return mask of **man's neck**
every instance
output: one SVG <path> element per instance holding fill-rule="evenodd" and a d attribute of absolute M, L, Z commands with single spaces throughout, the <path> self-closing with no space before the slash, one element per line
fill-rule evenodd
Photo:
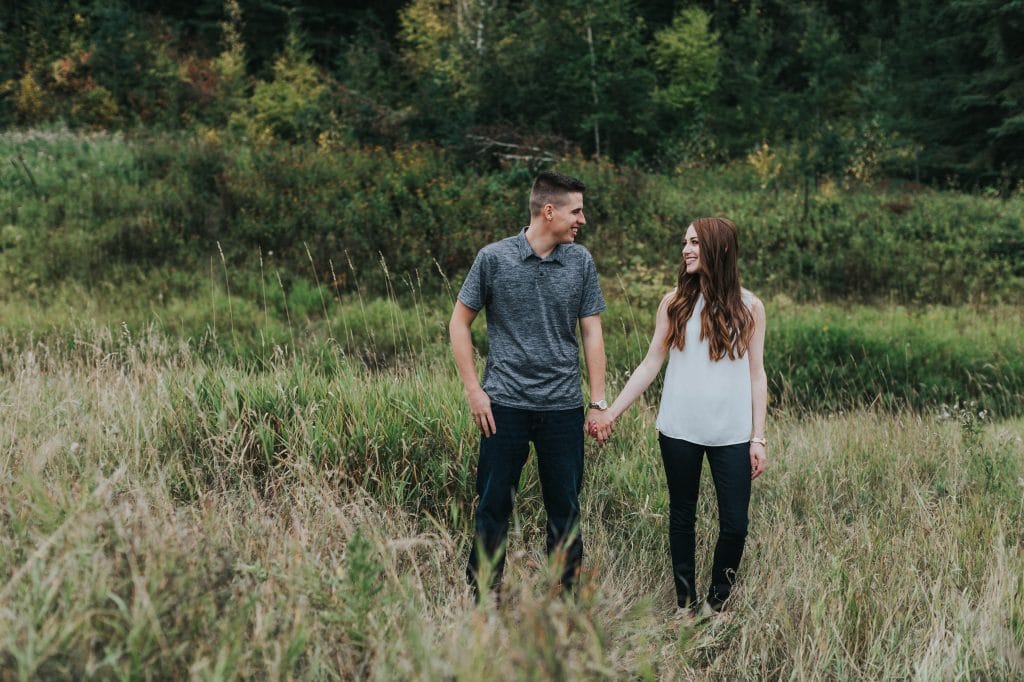
<path fill-rule="evenodd" d="M 544 225 L 531 222 L 526 232 L 525 236 L 534 253 L 540 258 L 545 258 L 551 254 L 557 246 L 557 242 L 549 232 L 544 229 Z"/>

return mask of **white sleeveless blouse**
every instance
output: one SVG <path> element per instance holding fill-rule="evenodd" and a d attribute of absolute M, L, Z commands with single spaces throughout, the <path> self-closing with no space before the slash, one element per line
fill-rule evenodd
<path fill-rule="evenodd" d="M 708 446 L 732 445 L 749 441 L 752 425 L 752 395 L 748 354 L 731 361 L 727 355 L 717 362 L 710 359 L 708 340 L 700 340 L 700 318 L 705 302 L 701 294 L 696 302 L 691 316 L 686 325 L 684 350 L 670 349 L 656 428 L 666 436 Z M 742 289 L 742 301 L 748 308 L 752 307 L 754 298 L 750 291 Z"/>

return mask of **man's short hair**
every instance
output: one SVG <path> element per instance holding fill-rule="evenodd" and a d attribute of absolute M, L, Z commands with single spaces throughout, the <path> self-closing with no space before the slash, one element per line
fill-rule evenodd
<path fill-rule="evenodd" d="M 585 193 L 586 185 L 579 179 L 552 171 L 544 171 L 537 176 L 533 185 L 530 198 L 530 212 L 531 216 L 539 215 L 544 206 L 548 204 L 559 206 L 563 203 L 564 196 L 571 193 Z"/>

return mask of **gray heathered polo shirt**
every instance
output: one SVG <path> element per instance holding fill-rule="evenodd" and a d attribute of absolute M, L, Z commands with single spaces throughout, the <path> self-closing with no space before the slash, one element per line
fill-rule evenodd
<path fill-rule="evenodd" d="M 488 352 L 482 387 L 494 403 L 515 408 L 552 410 L 582 407 L 578 345 L 576 331 L 578 319 L 600 313 L 606 308 L 592 257 L 585 247 L 575 244 L 559 244 L 543 261 L 535 254 L 525 238 L 526 227 L 518 235 L 490 244 L 480 250 L 457 298 L 473 310 L 486 309 Z"/>

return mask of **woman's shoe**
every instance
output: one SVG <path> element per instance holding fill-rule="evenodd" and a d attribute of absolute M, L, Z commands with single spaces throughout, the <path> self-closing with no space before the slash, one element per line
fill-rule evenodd
<path fill-rule="evenodd" d="M 689 607 L 677 607 L 673 615 L 673 620 L 674 620 L 682 625 L 690 626 L 696 624 L 698 620 L 697 614 Z"/>

